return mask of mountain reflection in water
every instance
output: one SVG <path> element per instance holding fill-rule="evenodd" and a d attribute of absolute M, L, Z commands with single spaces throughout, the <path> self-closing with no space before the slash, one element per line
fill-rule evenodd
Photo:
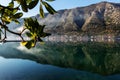
<path fill-rule="evenodd" d="M 24 48 L 19 46 L 19 44 L 15 43 L 8 43 L 1 46 L 0 47 L 0 80 L 46 80 L 67 80 L 65 79 L 72 80 L 120 80 L 120 62 L 119 64 L 120 58 L 120 43 L 99 43 L 95 42 L 81 43 L 60 43 L 62 42 L 56 43 L 52 43 L 48 42 L 43 45 L 39 45 L 32 49 L 28 50 Z"/>

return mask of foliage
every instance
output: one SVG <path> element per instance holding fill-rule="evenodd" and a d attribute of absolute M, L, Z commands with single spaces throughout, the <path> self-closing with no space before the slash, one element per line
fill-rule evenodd
<path fill-rule="evenodd" d="M 41 37 L 45 37 L 51 35 L 48 33 L 43 32 L 43 30 L 45 26 L 46 25 L 40 25 L 37 21 L 37 19 L 33 20 L 32 18 L 29 18 L 24 20 L 25 22 L 25 28 L 26 28 L 30 31 L 26 33 L 27 37 L 31 38 L 30 39 L 30 41 L 28 41 L 22 42 L 22 45 L 26 46 L 28 49 L 35 46 L 36 42 L 38 41 L 42 41 L 41 38 Z"/>
<path fill-rule="evenodd" d="M 44 11 L 43 6 L 45 7 L 47 11 L 51 14 L 55 14 L 57 12 L 46 2 L 51 2 L 56 0 L 11 0 L 11 2 L 7 5 L 9 6 L 6 6 L 0 5 L 0 20 L 1 18 L 0 25 L 1 26 L 0 29 L 1 32 L 3 28 L 5 30 L 4 35 L 4 37 L 2 41 L 6 42 L 5 41 L 6 37 L 7 39 L 6 32 L 7 31 L 13 34 L 20 36 L 22 40 L 22 44 L 28 48 L 34 47 L 37 41 L 42 41 L 41 38 L 41 37 L 45 37 L 49 35 L 48 33 L 44 33 L 43 30 L 45 26 L 46 25 L 40 25 L 37 21 L 37 19 L 33 20 L 34 19 L 30 18 L 23 20 L 25 21 L 24 25 L 25 23 L 25 27 L 22 32 L 18 33 L 14 32 L 10 30 L 9 29 L 7 25 L 8 24 L 10 24 L 10 22 L 17 22 L 15 23 L 19 24 L 18 18 L 19 19 L 23 16 L 23 12 L 27 12 L 32 9 L 39 3 L 40 3 L 40 14 L 41 18 L 44 18 Z M 28 29 L 30 31 L 25 34 L 31 39 L 29 41 L 25 41 L 23 37 L 22 38 L 22 33 L 26 30 L 24 29 Z M 17 5 L 13 5 L 17 2 L 18 5 L 16 6 Z"/>

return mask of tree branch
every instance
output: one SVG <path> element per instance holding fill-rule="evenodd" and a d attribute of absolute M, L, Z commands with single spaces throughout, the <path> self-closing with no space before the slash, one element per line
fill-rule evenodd
<path fill-rule="evenodd" d="M 21 34 L 28 28 L 24 28 L 20 33 Z"/>
<path fill-rule="evenodd" d="M 8 31 L 9 32 L 13 34 L 18 35 L 19 35 L 20 37 L 21 33 L 19 33 L 9 30 L 7 26 L 2 24 L 3 23 L 0 23 L 1 27 Z"/>
<path fill-rule="evenodd" d="M 23 37 L 21 35 L 24 31 L 25 29 L 26 31 L 26 28 L 22 30 L 23 31 L 19 33 L 9 30 L 8 27 L 0 22 L 1 28 L 4 28 L 5 32 L 5 36 L 2 41 L 5 42 L 7 41 L 5 39 L 7 38 L 6 34 L 6 30 L 7 31 L 11 33 L 19 36 L 22 40 L 23 41 L 25 41 Z"/>
<path fill-rule="evenodd" d="M 19 36 L 22 34 L 20 33 L 19 33 L 12 31 L 7 28 L 6 30 L 11 33 Z"/>

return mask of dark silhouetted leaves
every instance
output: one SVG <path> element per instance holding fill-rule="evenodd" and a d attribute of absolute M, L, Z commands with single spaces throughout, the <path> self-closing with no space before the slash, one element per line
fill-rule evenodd
<path fill-rule="evenodd" d="M 17 20 L 15 19 L 13 20 L 16 24 L 20 24 L 21 23 Z"/>
<path fill-rule="evenodd" d="M 32 9 L 38 4 L 39 0 L 33 0 L 35 1 L 31 1 L 28 6 L 29 9 Z"/>
<path fill-rule="evenodd" d="M 50 14 L 53 14 L 57 12 L 46 2 L 42 2 L 42 3 Z"/>
<path fill-rule="evenodd" d="M 26 28 L 31 32 L 27 32 L 26 34 L 30 39 L 30 41 L 28 43 L 24 44 L 22 44 L 28 48 L 28 49 L 35 46 L 36 42 L 38 41 L 42 41 L 41 37 L 45 37 L 51 34 L 47 33 L 44 32 L 45 25 L 40 25 L 37 20 L 37 19 L 28 18 L 23 20 L 25 21 L 24 25 L 25 23 L 25 28 Z"/>
<path fill-rule="evenodd" d="M 26 3 L 28 4 L 33 1 L 31 0 L 26 0 Z"/>
<path fill-rule="evenodd" d="M 14 14 L 18 11 L 18 7 L 17 7 L 13 9 L 12 13 Z"/>
<path fill-rule="evenodd" d="M 26 35 L 31 38 L 32 36 L 32 34 L 30 32 L 26 32 Z"/>
<path fill-rule="evenodd" d="M 20 4 L 22 8 L 22 9 L 24 12 L 28 12 L 28 10 L 26 0 L 20 0 Z"/>
<path fill-rule="evenodd" d="M 14 7 L 14 2 L 13 1 L 9 3 L 9 7 L 12 8 Z"/>
<path fill-rule="evenodd" d="M 17 19 L 22 17 L 23 15 L 23 13 L 17 13 L 14 15 L 14 19 L 15 17 Z"/>
<path fill-rule="evenodd" d="M 29 49 L 35 46 L 34 41 L 32 40 L 29 41 L 21 42 L 21 45 L 24 46 Z"/>
<path fill-rule="evenodd" d="M 19 35 L 22 39 L 24 41 L 24 40 L 21 35 L 24 30 L 20 33 L 15 32 L 11 31 L 8 29 L 7 24 L 9 24 L 9 23 L 14 21 L 14 22 L 18 24 L 19 23 L 19 19 L 23 16 L 23 12 L 22 13 L 17 11 L 21 10 L 24 11 L 24 12 L 28 12 L 28 10 L 33 9 L 39 2 L 40 1 L 40 8 L 39 6 L 40 10 L 39 8 L 40 12 L 40 16 L 43 18 L 44 18 L 44 14 L 43 5 L 51 15 L 52 14 L 56 13 L 56 11 L 46 2 L 45 1 L 47 1 L 51 2 L 56 0 L 46 0 L 42 1 L 44 0 L 11 0 L 11 2 L 6 6 L 4 6 L 0 4 L 0 11 L 1 23 L 0 21 L 1 25 L 1 29 L 2 28 L 14 34 Z M 28 19 L 24 19 L 25 23 L 24 21 L 25 29 L 27 29 L 30 31 L 26 32 L 27 37 L 28 36 L 30 40 L 28 41 L 22 42 L 21 43 L 21 44 L 29 49 L 35 46 L 37 41 L 43 42 L 41 38 L 43 38 L 50 35 L 49 33 L 45 33 L 44 31 L 45 25 L 40 25 L 37 20 L 38 19 L 26 18 Z M 16 7 L 14 4 L 16 1 L 18 4 Z M 1 34 L 0 36 L 1 38 Z"/>
<path fill-rule="evenodd" d="M 40 17 L 44 18 L 44 11 L 41 3 L 40 5 Z"/>

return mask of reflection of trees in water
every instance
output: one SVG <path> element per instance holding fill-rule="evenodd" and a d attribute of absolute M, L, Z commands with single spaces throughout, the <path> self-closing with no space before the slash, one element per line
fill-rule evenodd
<path fill-rule="evenodd" d="M 81 70 L 83 70 L 91 72 L 99 73 L 105 75 L 111 74 L 120 73 L 120 62 L 119 64 L 120 58 L 120 44 L 118 43 L 112 44 L 98 43 L 92 42 L 94 43 L 89 42 L 91 43 L 50 43 L 40 46 L 40 45 L 33 49 L 31 49 L 31 53 L 29 53 L 29 54 L 24 51 L 16 50 L 15 48 L 11 48 L 11 44 L 10 47 L 6 47 L 6 48 L 2 46 L 0 52 L 0 56 L 2 56 L 8 58 L 14 58 L 27 59 L 38 62 L 38 63 L 45 64 L 55 65 L 56 66 L 70 68 Z M 40 50 L 37 52 L 38 51 L 32 53 L 32 52 L 35 48 L 35 50 Z M 9 50 L 5 52 L 6 49 L 10 49 Z"/>
<path fill-rule="evenodd" d="M 120 72 L 120 62 L 119 64 L 120 58 L 120 53 L 119 48 L 120 50 L 120 45 L 118 44 L 106 44 L 102 43 L 104 44 L 97 43 L 81 44 L 63 44 L 59 43 L 61 44 L 46 45 L 48 46 L 43 49 L 45 50 L 40 53 L 40 57 L 38 58 L 40 58 L 42 54 L 42 59 L 44 59 L 48 64 L 52 64 L 58 66 L 72 68 L 76 69 L 85 70 L 93 72 L 96 72 L 104 75 L 118 73 L 116 72 Z M 41 61 L 40 62 L 41 64 Z"/>
<path fill-rule="evenodd" d="M 87 45 L 86 45 L 85 49 L 84 51 L 83 49 L 84 53 L 88 53 L 89 56 L 90 54 L 91 61 L 86 55 L 86 58 L 88 58 L 92 65 L 94 62 L 94 66 L 93 66 L 95 71 L 93 72 L 98 72 L 105 75 L 106 74 L 112 74 L 118 72 L 120 72 L 120 62 L 119 64 L 120 57 L 120 53 L 119 48 L 120 50 L 120 45 L 118 44 L 119 45 L 115 44 L 110 44 L 112 45 L 106 44 L 108 45 L 102 44 L 96 44 L 98 45 L 94 44 L 92 45 L 93 44 Z M 117 52 L 117 56 L 116 54 Z"/>

